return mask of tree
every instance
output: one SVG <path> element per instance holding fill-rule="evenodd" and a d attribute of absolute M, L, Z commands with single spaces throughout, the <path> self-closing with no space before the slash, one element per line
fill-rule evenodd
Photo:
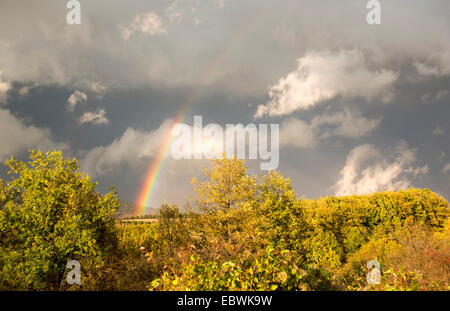
<path fill-rule="evenodd" d="M 161 242 L 159 247 L 162 251 L 166 252 L 171 255 L 175 247 L 181 244 L 186 235 L 184 231 L 183 215 L 180 212 L 177 205 L 169 205 L 168 203 L 164 202 L 160 207 L 158 211 L 157 235 Z"/>
<path fill-rule="evenodd" d="M 310 229 L 305 219 L 304 211 L 300 201 L 297 196 L 292 186 L 289 178 L 284 178 L 278 171 L 271 171 L 266 175 L 261 175 L 259 179 L 257 199 L 260 213 L 260 218 L 267 218 L 265 230 L 274 245 L 280 242 L 285 243 L 285 247 L 296 250 L 299 246 L 297 242 L 305 238 L 308 230 Z"/>
<path fill-rule="evenodd" d="M 0 288 L 13 289 L 51 290 L 60 288 L 64 277 L 67 261 L 73 259 L 81 263 L 82 271 L 87 271 L 89 267 L 99 267 L 108 252 L 113 249 L 116 242 L 114 214 L 119 206 L 119 199 L 114 189 L 103 196 L 95 191 L 96 186 L 87 175 L 79 172 L 76 160 L 65 160 L 59 151 L 45 153 L 32 151 L 27 163 L 15 160 L 12 156 L 5 164 L 10 168 L 8 174 L 13 176 L 9 183 L 0 180 Z"/>
<path fill-rule="evenodd" d="M 200 183 L 194 176 L 192 183 L 197 196 L 195 203 L 200 211 L 208 212 L 212 212 L 220 210 L 228 210 L 236 207 L 240 204 L 253 200 L 255 191 L 255 178 L 247 175 L 247 169 L 244 164 L 244 161 L 235 158 L 231 159 L 224 159 L 215 159 L 211 161 L 211 169 L 204 169 L 203 172 L 210 180 Z"/>

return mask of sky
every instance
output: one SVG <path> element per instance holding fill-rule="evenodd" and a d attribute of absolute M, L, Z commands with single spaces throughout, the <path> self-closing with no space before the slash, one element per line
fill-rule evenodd
<path fill-rule="evenodd" d="M 136 202 L 149 169 L 156 159 L 175 119 L 184 107 L 188 107 L 182 122 L 192 127 L 195 116 L 202 116 L 204 124 L 280 124 L 279 170 L 291 182 L 300 197 L 314 198 L 335 195 L 360 194 L 413 187 L 428 188 L 450 199 L 450 2 L 446 0 L 401 0 L 381 1 L 381 24 L 367 24 L 367 0 L 332 1 L 272 0 L 131 0 L 81 0 L 81 24 L 69 25 L 65 19 L 69 11 L 64 0 L 0 0 L 0 160 L 4 161 L 12 155 L 25 160 L 29 149 L 62 150 L 66 157 L 76 157 L 82 170 L 98 181 L 100 192 L 114 184 L 122 201 Z M 155 208 L 165 201 L 182 205 L 192 193 L 191 177 L 202 175 L 201 168 L 209 166 L 206 159 L 174 159 L 169 152 L 164 161 L 149 204 Z M 251 174 L 262 174 L 258 159 L 247 162 Z M 6 168 L 1 166 L 0 177 L 7 179 Z"/>

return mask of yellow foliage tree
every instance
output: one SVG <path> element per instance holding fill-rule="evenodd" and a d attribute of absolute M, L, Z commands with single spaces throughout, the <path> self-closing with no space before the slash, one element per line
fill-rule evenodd
<path fill-rule="evenodd" d="M 221 210 L 227 210 L 234 208 L 243 203 L 253 200 L 255 189 L 255 178 L 247 175 L 247 169 L 244 164 L 244 161 L 235 158 L 231 159 L 216 159 L 212 160 L 212 165 L 210 169 L 203 169 L 204 173 L 210 180 L 201 183 L 194 177 L 191 182 L 197 195 L 195 202 L 196 207 L 203 212 L 215 212 Z"/>

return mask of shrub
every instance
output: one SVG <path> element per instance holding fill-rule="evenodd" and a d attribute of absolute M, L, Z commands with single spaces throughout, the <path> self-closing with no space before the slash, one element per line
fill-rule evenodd
<path fill-rule="evenodd" d="M 119 204 L 117 194 L 113 191 L 102 196 L 94 190 L 96 186 L 87 175 L 77 172 L 77 162 L 63 159 L 61 152 L 49 152 L 45 154 L 32 151 L 28 163 L 18 161 L 13 158 L 6 162 L 13 177 L 8 183 L 1 182 L 0 197 L 0 288 L 22 290 L 24 289 L 43 290 L 61 288 L 67 261 L 73 259 L 80 261 L 83 271 L 101 266 L 105 257 L 117 244 L 115 233 L 114 214 Z"/>

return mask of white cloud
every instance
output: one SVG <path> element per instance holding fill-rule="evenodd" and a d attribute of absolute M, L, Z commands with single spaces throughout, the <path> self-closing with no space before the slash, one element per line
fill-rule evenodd
<path fill-rule="evenodd" d="M 393 95 L 391 87 L 398 77 L 397 73 L 386 69 L 374 70 L 369 69 L 363 54 L 357 50 L 342 50 L 338 53 L 334 54 L 330 52 L 312 52 L 299 59 L 297 69 L 283 77 L 274 85 L 269 88 L 269 96 L 271 100 L 265 105 L 260 105 L 255 116 L 260 117 L 266 114 L 271 116 L 286 115 L 298 110 L 305 110 L 313 107 L 322 101 L 341 96 L 349 98 L 360 97 L 369 100 L 378 95 L 385 102 L 390 101 Z"/>
<path fill-rule="evenodd" d="M 91 84 L 90 89 L 92 92 L 96 94 L 99 98 L 103 98 L 104 94 L 106 93 L 106 89 L 107 89 L 105 86 L 98 82 L 95 82 Z"/>
<path fill-rule="evenodd" d="M 169 136 L 173 120 L 168 119 L 163 121 L 158 129 L 151 131 L 146 131 L 130 128 L 127 129 L 120 138 L 115 139 L 112 143 L 106 146 L 99 146 L 85 153 L 80 162 L 83 169 L 87 170 L 92 176 L 105 175 L 122 165 L 134 166 L 138 165 L 139 160 L 154 158 L 165 140 Z M 191 140 L 192 146 L 191 155 L 200 155 L 207 149 L 212 150 L 218 144 L 225 145 L 225 140 L 217 141 L 210 138 L 206 138 L 202 140 L 194 140 L 194 134 Z M 185 166 L 187 161 L 181 160 L 174 160 L 170 163 L 184 163 Z M 195 127 L 189 126 L 192 132 Z M 183 166 L 178 168 L 181 170 Z"/>
<path fill-rule="evenodd" d="M 0 109 L 0 161 L 4 161 L 12 155 L 16 155 L 30 148 L 37 148 L 43 150 L 47 150 L 55 148 L 56 144 L 50 139 L 51 135 L 50 130 L 26 125 L 19 119 L 12 115 L 10 111 L 4 109 Z"/>
<path fill-rule="evenodd" d="M 119 137 L 110 144 L 94 148 L 78 156 L 81 169 L 85 171 L 92 177 L 97 177 L 101 176 L 107 179 L 112 174 L 122 174 L 131 182 L 135 181 L 138 182 L 146 173 L 153 164 L 158 153 L 169 134 L 173 120 L 165 120 L 158 128 L 152 131 L 147 131 L 129 128 Z M 202 173 L 201 168 L 207 166 L 209 161 L 205 159 L 201 160 L 174 160 L 169 153 L 164 161 L 164 167 L 160 172 L 157 183 L 158 191 L 155 191 L 150 204 L 156 207 L 162 201 L 176 202 L 182 205 L 189 196 L 193 194 L 190 182 L 192 176 L 200 176 Z M 139 183 L 133 187 L 140 187 Z M 111 182 L 117 183 L 114 178 Z M 134 188 L 133 195 L 137 194 Z"/>
<path fill-rule="evenodd" d="M 85 112 L 79 119 L 79 123 L 81 124 L 88 123 L 97 124 L 95 125 L 104 124 L 108 124 L 109 120 L 106 116 L 106 111 L 103 109 L 99 109 L 98 111 L 94 112 Z"/>
<path fill-rule="evenodd" d="M 183 20 L 183 9 L 184 8 L 180 7 L 180 3 L 178 0 L 174 0 L 166 9 L 166 15 L 168 19 L 169 19 L 171 23 L 178 24 Z"/>
<path fill-rule="evenodd" d="M 423 167 L 412 167 L 404 171 L 407 173 L 410 173 L 415 177 L 423 176 L 428 174 L 429 170 L 429 169 L 428 165 L 424 165 Z"/>
<path fill-rule="evenodd" d="M 449 163 L 447 164 L 446 164 L 442 170 L 443 173 L 447 173 L 450 172 L 450 163 Z"/>
<path fill-rule="evenodd" d="M 0 104 L 5 103 L 7 99 L 7 93 L 11 90 L 12 86 L 10 82 L 4 81 L 2 78 L 2 71 L 0 71 Z"/>
<path fill-rule="evenodd" d="M 210 17 L 211 13 L 208 9 L 216 7 L 223 9 L 225 6 L 225 0 L 200 1 L 196 0 L 173 0 L 170 4 L 165 10 L 165 18 L 172 24 L 180 24 L 183 22 L 191 22 L 195 25 L 199 25 L 203 22 L 203 18 L 206 16 Z"/>
<path fill-rule="evenodd" d="M 442 100 L 447 97 L 447 95 L 450 93 L 446 90 L 439 90 L 434 97 L 430 94 L 426 94 L 421 97 L 421 102 L 423 102 L 425 104 L 429 104 L 437 102 Z"/>
<path fill-rule="evenodd" d="M 342 112 L 328 113 L 314 117 L 309 124 L 307 122 L 293 118 L 290 118 L 282 122 L 280 130 L 280 147 L 312 148 L 316 146 L 321 140 L 332 137 L 348 137 L 352 138 L 361 137 L 367 135 L 380 124 L 381 119 L 369 119 L 362 116 L 358 113 L 351 113 L 348 109 Z"/>
<path fill-rule="evenodd" d="M 67 102 L 67 107 L 68 111 L 73 112 L 75 108 L 78 104 L 84 104 L 87 102 L 88 98 L 86 94 L 86 93 L 76 90 L 75 92 L 71 94 Z"/>
<path fill-rule="evenodd" d="M 139 32 L 150 35 L 158 35 L 168 33 L 164 26 L 162 20 L 155 12 L 149 11 L 148 13 L 137 15 L 133 21 L 131 22 L 129 26 L 122 26 L 121 31 L 122 39 L 126 42 L 130 37 L 130 36 L 137 32 Z"/>
<path fill-rule="evenodd" d="M 433 51 L 426 61 L 414 62 L 414 64 L 419 74 L 427 76 L 444 76 L 450 74 L 450 47 L 446 47 L 446 48 L 440 51 Z"/>
<path fill-rule="evenodd" d="M 18 91 L 18 95 L 24 97 L 29 95 L 30 91 L 39 87 L 39 84 L 37 83 L 33 83 L 35 84 L 28 85 L 21 87 Z"/>
<path fill-rule="evenodd" d="M 415 62 L 414 65 L 416 68 L 416 69 L 420 74 L 429 76 L 430 75 L 440 75 L 440 71 L 438 67 L 434 66 L 421 62 Z"/>
<path fill-rule="evenodd" d="M 280 147 L 286 147 L 291 146 L 297 148 L 310 148 L 314 147 L 318 144 L 318 140 L 316 132 L 309 124 L 303 121 L 294 118 L 290 118 L 282 122 L 280 129 Z"/>
<path fill-rule="evenodd" d="M 345 111 L 332 114 L 325 114 L 318 116 L 314 117 L 311 123 L 313 128 L 318 128 L 322 126 L 330 125 L 335 127 L 331 129 L 327 129 L 322 133 L 321 137 L 326 138 L 324 137 L 338 136 L 355 138 L 364 136 L 368 134 L 380 124 L 381 119 L 369 119 L 362 116 L 357 113 L 353 113 L 349 110 L 345 110 Z"/>
<path fill-rule="evenodd" d="M 411 165 L 416 161 L 415 150 L 409 149 L 405 141 L 398 144 L 394 153 L 394 158 L 389 161 L 375 146 L 368 144 L 363 144 L 353 149 L 348 156 L 344 167 L 340 173 L 340 178 L 334 187 L 336 195 L 341 196 L 355 194 L 364 194 L 386 190 L 392 190 L 405 189 L 411 186 L 410 178 L 428 173 L 428 167 L 415 167 Z"/>
<path fill-rule="evenodd" d="M 129 128 L 125 131 L 121 137 L 114 140 L 110 145 L 97 147 L 87 152 L 81 156 L 82 160 L 82 167 L 88 171 L 91 175 L 103 175 L 107 174 L 116 168 L 122 165 L 136 166 L 139 160 L 153 158 L 155 157 L 158 151 L 170 135 L 177 135 L 176 139 L 170 147 L 170 154 L 167 156 L 174 161 L 179 163 L 183 159 L 202 159 L 206 161 L 208 158 L 219 157 L 225 152 L 232 151 L 227 149 L 227 145 L 234 146 L 234 142 L 238 146 L 245 146 L 247 152 L 251 150 L 249 144 L 252 144 L 252 149 L 260 153 L 258 139 L 261 134 L 256 126 L 246 128 L 251 137 L 255 138 L 255 140 L 250 139 L 247 135 L 228 135 L 226 131 L 226 127 L 219 127 L 219 136 L 215 130 L 216 126 L 204 125 L 204 134 L 195 135 L 195 126 L 183 124 L 179 127 L 180 132 L 175 133 L 171 132 L 172 128 L 172 120 L 168 119 L 163 122 L 158 129 L 151 131 L 145 131 Z M 263 135 L 273 143 L 271 132 L 267 133 L 264 132 Z M 239 155 L 238 151 L 235 148 L 233 153 Z M 275 156 L 271 147 L 271 156 Z M 178 156 L 174 156 L 173 152 L 178 152 Z M 180 147 L 186 147 L 190 149 L 184 150 Z M 240 131 L 238 126 L 236 131 Z M 269 126 L 268 131 L 272 131 Z M 202 130 L 200 127 L 200 134 Z"/>
<path fill-rule="evenodd" d="M 107 174 L 114 168 L 124 164 L 133 165 L 137 160 L 145 158 L 154 157 L 163 140 L 167 135 L 170 128 L 171 121 L 166 119 L 159 128 L 153 131 L 143 131 L 131 128 L 127 129 L 120 138 L 115 139 L 112 143 L 106 146 L 100 146 L 91 150 L 85 155 L 81 161 L 81 166 L 94 176 Z"/>

